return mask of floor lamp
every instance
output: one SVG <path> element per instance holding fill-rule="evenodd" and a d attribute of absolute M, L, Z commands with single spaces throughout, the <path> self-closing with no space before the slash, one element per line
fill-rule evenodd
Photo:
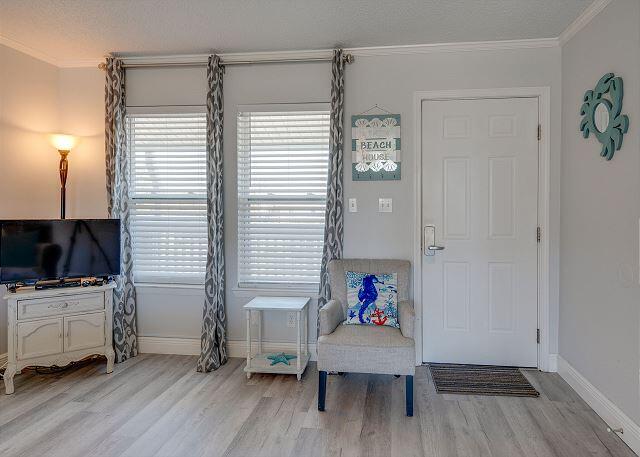
<path fill-rule="evenodd" d="M 76 145 L 76 138 L 70 135 L 56 134 L 51 137 L 52 144 L 58 151 L 60 155 L 59 171 L 61 186 L 60 215 L 60 219 L 65 219 L 66 199 L 66 185 L 68 174 L 68 164 L 67 157 L 71 150 Z"/>

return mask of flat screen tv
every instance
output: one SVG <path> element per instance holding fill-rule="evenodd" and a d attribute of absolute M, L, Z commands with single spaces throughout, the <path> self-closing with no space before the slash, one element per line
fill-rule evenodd
<path fill-rule="evenodd" d="M 120 274 L 120 219 L 88 219 L 84 220 L 44 220 L 0 221 L 0 284 L 19 283 L 31 284 L 43 280 L 55 280 L 71 278 L 116 276 Z"/>

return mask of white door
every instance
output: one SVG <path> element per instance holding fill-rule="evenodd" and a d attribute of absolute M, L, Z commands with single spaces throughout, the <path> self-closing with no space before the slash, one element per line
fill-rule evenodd
<path fill-rule="evenodd" d="M 435 230 L 435 241 L 427 240 L 433 249 L 422 248 L 423 358 L 425 362 L 436 362 L 525 366 L 537 367 L 537 238 L 538 164 L 538 98 L 514 98 L 510 99 L 485 99 L 424 101 L 422 107 L 422 202 L 423 241 Z"/>

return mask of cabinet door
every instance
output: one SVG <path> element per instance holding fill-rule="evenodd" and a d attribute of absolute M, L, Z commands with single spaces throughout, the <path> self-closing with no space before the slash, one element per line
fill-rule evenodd
<path fill-rule="evenodd" d="M 70 352 L 85 349 L 103 347 L 105 344 L 105 312 L 98 312 L 96 313 L 84 314 L 64 317 L 64 328 L 65 332 L 64 341 L 64 352 Z"/>
<path fill-rule="evenodd" d="M 63 318 L 52 318 L 33 321 L 17 323 L 17 329 L 18 345 L 17 358 L 21 360 L 61 353 L 63 348 L 63 339 L 62 335 L 63 327 Z"/>

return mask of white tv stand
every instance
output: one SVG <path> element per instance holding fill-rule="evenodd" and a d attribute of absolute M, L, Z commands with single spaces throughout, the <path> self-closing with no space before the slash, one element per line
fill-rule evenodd
<path fill-rule="evenodd" d="M 104 355 L 107 359 L 106 373 L 112 373 L 115 355 L 112 346 L 113 282 L 101 286 L 75 287 L 40 290 L 25 288 L 6 294 L 4 298 L 8 301 L 8 362 L 4 375 L 5 393 L 11 395 L 14 391 L 13 377 L 24 368 L 30 366 L 63 366 L 93 355 Z"/>

